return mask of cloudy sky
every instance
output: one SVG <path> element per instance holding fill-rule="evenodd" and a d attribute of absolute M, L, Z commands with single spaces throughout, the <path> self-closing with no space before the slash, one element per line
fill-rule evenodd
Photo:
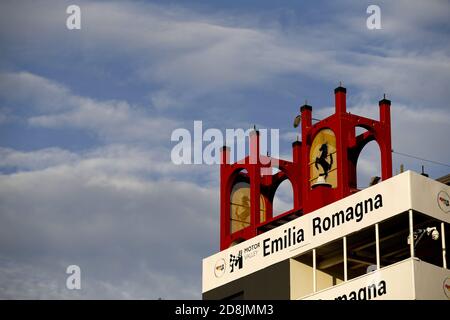
<path fill-rule="evenodd" d="M 312 105 L 315 118 L 322 118 L 332 113 L 334 99 L 333 90 L 341 80 L 348 91 L 348 108 L 352 113 L 378 118 L 378 102 L 384 93 L 392 100 L 393 150 L 449 164 L 450 112 L 450 6 L 447 0 L 437 1 L 256 1 L 14 1 L 0 2 L 0 298 L 38 298 L 197 299 L 201 297 L 201 259 L 219 251 L 219 185 L 218 166 L 196 165 L 174 165 L 170 160 L 172 130 L 177 128 L 193 129 L 193 120 L 203 120 L 203 128 L 274 128 L 280 130 L 280 151 L 284 158 L 290 158 L 290 145 L 297 133 L 291 124 L 305 98 Z M 378 172 L 377 147 L 373 142 L 367 146 L 358 167 L 361 185 Z M 447 174 L 450 168 L 393 154 L 395 172 L 402 162 L 407 169 L 418 171 L 423 163 L 433 179 Z M 72 264 L 80 265 L 82 273 L 82 290 L 66 290 L 66 267 Z M 66 7 L 75 3 L 81 7 L 81 30 L 67 30 Z M 366 28 L 367 8 L 372 3 L 381 7 L 381 31 Z M 277 200 L 280 209 L 289 208 L 289 191 L 287 187 L 280 190 Z"/>

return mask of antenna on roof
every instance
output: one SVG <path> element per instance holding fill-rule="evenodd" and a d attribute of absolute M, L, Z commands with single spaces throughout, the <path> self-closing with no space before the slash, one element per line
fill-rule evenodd
<path fill-rule="evenodd" d="M 428 174 L 424 172 L 424 165 L 421 166 L 422 170 L 421 175 L 426 177 L 430 177 L 429 176 Z"/>

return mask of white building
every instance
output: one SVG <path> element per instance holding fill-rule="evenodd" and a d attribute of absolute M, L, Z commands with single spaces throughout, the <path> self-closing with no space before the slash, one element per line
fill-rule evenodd
<path fill-rule="evenodd" d="M 445 184 L 408 171 L 354 194 L 208 257 L 203 260 L 202 289 L 203 299 L 450 299 L 450 261 L 445 249 L 449 247 L 450 229 L 450 187 Z"/>

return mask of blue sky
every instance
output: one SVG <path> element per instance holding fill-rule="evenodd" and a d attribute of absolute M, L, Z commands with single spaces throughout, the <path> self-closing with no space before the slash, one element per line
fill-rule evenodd
<path fill-rule="evenodd" d="M 192 165 L 176 166 L 170 162 L 171 132 L 180 127 L 192 130 L 194 120 L 203 120 L 203 128 L 275 128 L 280 130 L 282 155 L 288 159 L 292 140 L 297 134 L 291 124 L 305 98 L 313 106 L 314 117 L 322 118 L 332 113 L 334 99 L 333 90 L 341 80 L 347 88 L 348 108 L 352 113 L 378 118 L 378 103 L 384 92 L 392 101 L 393 149 L 448 164 L 450 80 L 450 7 L 447 1 L 280 1 L 12 1 L 2 1 L 0 7 L 0 298 L 200 298 L 201 258 L 218 251 L 219 183 L 217 166 Z M 406 168 L 418 171 L 423 163 L 432 178 L 447 174 L 449 168 L 394 155 L 394 173 L 402 162 Z M 363 184 L 376 173 L 377 148 L 373 144 L 368 146 L 359 165 L 359 176 Z M 68 291 L 65 287 L 65 268 L 70 264 L 79 264 L 82 270 L 82 291 Z M 81 30 L 67 30 L 65 9 L 72 3 L 81 7 Z M 366 29 L 367 6 L 375 3 L 381 7 L 381 30 Z M 277 200 L 281 208 L 289 208 L 288 190 L 281 190 Z"/>

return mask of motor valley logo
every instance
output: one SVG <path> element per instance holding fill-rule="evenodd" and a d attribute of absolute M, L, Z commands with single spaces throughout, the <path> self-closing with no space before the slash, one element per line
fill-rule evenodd
<path fill-rule="evenodd" d="M 443 285 L 443 289 L 446 296 L 450 301 L 450 277 L 448 277 L 444 280 Z"/>
<path fill-rule="evenodd" d="M 438 205 L 443 212 L 448 213 L 450 212 L 450 198 L 448 194 L 444 191 L 443 190 L 439 192 L 438 195 L 437 199 Z"/>
<path fill-rule="evenodd" d="M 217 278 L 219 278 L 223 276 L 225 272 L 226 264 L 224 259 L 219 259 L 216 263 L 214 269 L 214 273 Z"/>
<path fill-rule="evenodd" d="M 252 258 L 256 257 L 258 253 L 258 249 L 260 248 L 260 244 L 259 242 L 248 246 L 243 249 L 244 260 L 252 259 Z"/>
<path fill-rule="evenodd" d="M 239 268 L 237 269 L 242 269 L 243 265 L 243 261 L 242 250 L 239 250 L 238 255 L 236 256 L 232 254 L 230 254 L 230 273 L 234 272 L 235 267 Z"/>

